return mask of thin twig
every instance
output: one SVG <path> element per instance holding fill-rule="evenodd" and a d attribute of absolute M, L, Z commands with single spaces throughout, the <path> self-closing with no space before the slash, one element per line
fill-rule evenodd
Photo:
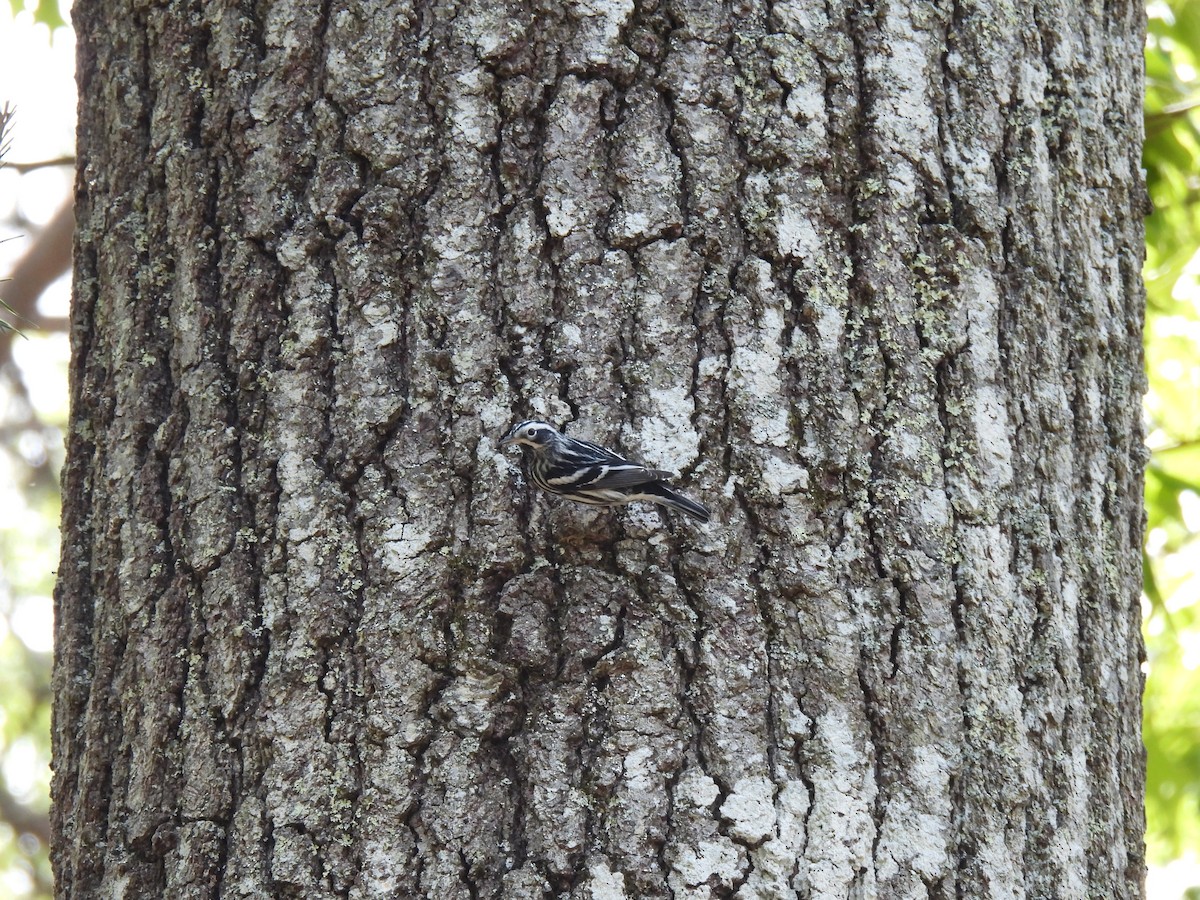
<path fill-rule="evenodd" d="M 22 174 L 39 169 L 51 167 L 73 166 L 77 160 L 74 155 L 65 155 L 45 160 L 28 162 L 11 162 L 6 164 L 8 168 Z"/>

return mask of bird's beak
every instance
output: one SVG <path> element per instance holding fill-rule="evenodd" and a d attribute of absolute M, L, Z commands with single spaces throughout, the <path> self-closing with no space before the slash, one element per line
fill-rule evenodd
<path fill-rule="evenodd" d="M 507 433 L 498 441 L 498 448 L 503 449 L 514 443 L 514 438 L 511 433 Z"/>

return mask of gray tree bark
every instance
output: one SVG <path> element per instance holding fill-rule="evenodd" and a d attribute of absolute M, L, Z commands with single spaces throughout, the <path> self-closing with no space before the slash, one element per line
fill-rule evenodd
<path fill-rule="evenodd" d="M 656 0 L 167 3 L 82 0 L 76 4 L 81 98 L 71 420 L 57 617 L 53 858 L 61 897 L 1081 898 L 1142 896 L 1143 760 L 1139 734 L 1141 468 L 1141 4 Z M 715 508 L 713 525 L 667 524 L 653 509 L 593 510 L 531 493 L 495 444 L 511 419 L 538 415 L 681 475 L 680 485 Z"/>

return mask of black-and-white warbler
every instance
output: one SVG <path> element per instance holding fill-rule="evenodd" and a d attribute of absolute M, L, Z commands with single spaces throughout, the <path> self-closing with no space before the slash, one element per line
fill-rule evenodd
<path fill-rule="evenodd" d="M 683 513 L 703 522 L 710 521 L 710 511 L 703 505 L 680 494 L 665 482 L 674 473 L 647 468 L 594 443 L 568 437 L 546 422 L 533 420 L 515 423 L 499 441 L 500 448 L 516 444 L 524 447 L 530 480 L 541 489 L 581 503 L 598 506 L 611 506 L 643 501 L 659 504 Z"/>

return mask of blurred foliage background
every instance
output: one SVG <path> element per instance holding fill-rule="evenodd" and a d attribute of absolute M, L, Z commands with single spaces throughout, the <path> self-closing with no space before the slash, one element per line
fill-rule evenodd
<path fill-rule="evenodd" d="M 1194 897 L 1200 891 L 1200 663 L 1200 467 L 1200 121 L 1200 0 L 1177 0 L 1148 4 L 1144 163 L 1154 212 L 1146 221 L 1147 258 L 1144 271 L 1147 291 L 1146 358 L 1149 388 L 1145 403 L 1151 459 L 1146 473 L 1145 622 L 1148 673 L 1144 712 L 1144 739 L 1147 749 L 1148 852 L 1151 865 L 1186 864 Z"/>
<path fill-rule="evenodd" d="M 1146 357 L 1149 387 L 1145 405 L 1151 460 L 1146 474 L 1145 625 L 1147 652 L 1144 735 L 1147 749 L 1149 896 L 1154 900 L 1200 897 L 1200 551 L 1200 179 L 1200 0 L 1155 1 L 1148 5 L 1144 166 L 1154 211 L 1146 223 Z M 40 315 L 27 322 L 0 309 L 0 318 L 28 334 L 16 340 L 0 325 L 0 606 L 0 897 L 50 897 L 51 881 L 47 860 L 51 596 L 58 553 L 58 472 L 62 462 L 62 431 L 66 418 L 66 341 L 61 331 L 27 327 L 44 323 Z M 69 194 L 69 170 L 59 178 L 58 196 L 33 215 L 19 198 L 30 191 L 26 179 L 46 179 L 44 162 L 63 168 L 52 147 L 0 170 L 0 233 L 34 239 L 50 223 L 47 211 Z M 71 45 L 67 0 L 10 0 L 11 12 L 0 10 L 0 38 L 7 29 L 13 46 L 32 40 Z M 20 254 L 0 242 L 0 274 L 12 271 Z M 12 129 L 37 129 L 44 110 L 23 118 L 19 108 Z M 36 197 L 54 193 L 52 181 L 32 186 Z M 51 76 L 28 70 L 21 75 L 34 81 Z M 8 41 L 0 39 L 0 67 Z"/>
<path fill-rule="evenodd" d="M 67 280 L 59 277 L 27 307 L 15 298 L 21 292 L 16 281 L 0 282 L 0 297 L 20 306 L 19 317 L 0 306 L 0 319 L 18 327 L 26 338 L 0 327 L 0 900 L 51 897 L 52 883 L 48 855 L 50 684 L 53 579 L 58 564 L 59 474 L 63 458 L 68 347 L 62 319 L 69 295 Z M 0 0 L 0 109 L 11 103 L 12 116 L 0 145 L 8 150 L 0 161 L 0 277 L 12 275 L 25 265 L 33 247 L 71 192 L 74 119 L 73 34 L 63 21 L 69 11 L 52 0 L 7 3 Z"/>

